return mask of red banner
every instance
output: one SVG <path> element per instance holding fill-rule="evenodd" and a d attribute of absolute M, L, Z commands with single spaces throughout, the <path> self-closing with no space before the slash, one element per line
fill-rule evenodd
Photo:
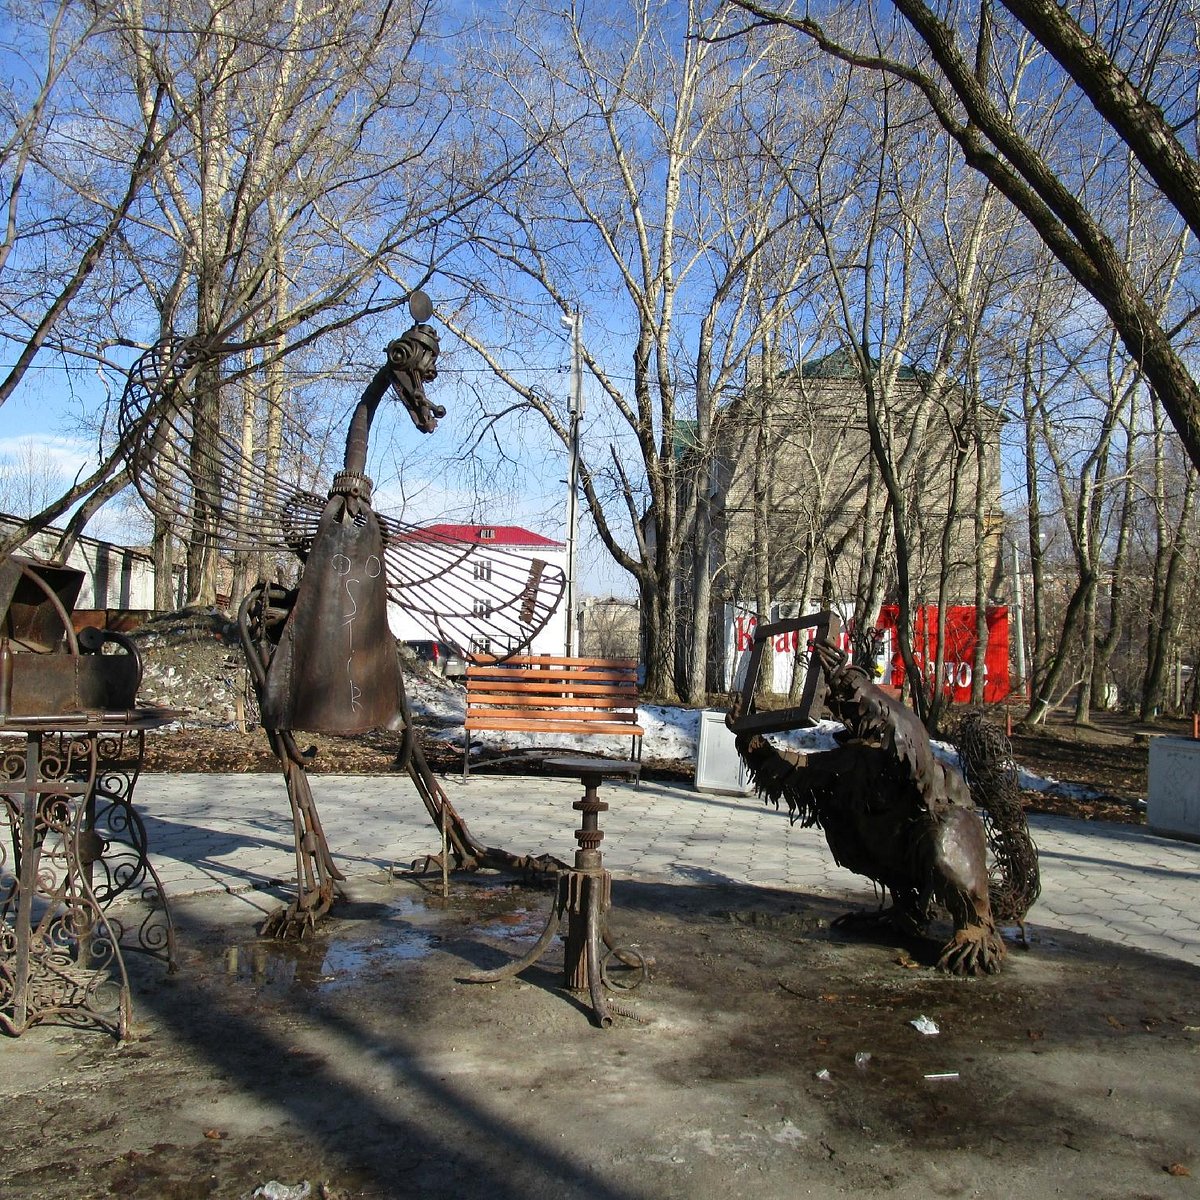
<path fill-rule="evenodd" d="M 942 685 L 945 692 L 956 702 L 971 703 L 976 641 L 976 610 L 974 606 L 951 606 L 947 611 Z M 987 608 L 988 643 L 984 662 L 984 702 L 1002 702 L 1010 690 L 1008 608 L 1001 605 Z M 897 638 L 898 606 L 883 606 L 874 627 L 879 632 L 874 651 L 874 679 L 883 687 L 900 689 L 905 675 Z M 777 636 L 773 640 L 767 679 L 772 690 L 785 693 L 790 685 L 792 666 L 797 648 L 811 640 L 814 631 L 807 629 Z M 914 657 L 926 676 L 933 671 L 937 652 L 937 606 L 922 606 L 916 614 L 912 640 Z M 733 665 L 751 649 L 757 618 L 743 609 L 732 615 L 730 630 L 733 656 L 728 667 L 734 684 L 740 684 Z M 848 653 L 852 653 L 852 630 L 843 627 L 839 644 Z"/>
<path fill-rule="evenodd" d="M 976 643 L 976 608 L 972 606 L 950 606 L 946 613 L 944 662 L 942 672 L 942 689 L 956 702 L 969 703 L 971 699 Z M 1010 691 L 1008 610 L 1006 606 L 993 606 L 986 610 L 988 637 L 984 663 L 984 703 L 996 703 L 1005 699 Z M 934 670 L 938 645 L 938 611 L 936 606 L 923 606 L 915 613 L 912 640 L 914 658 L 928 680 Z M 896 637 L 898 606 L 891 605 L 881 608 L 878 626 L 887 632 L 891 652 L 885 683 L 897 689 L 903 684 L 905 672 Z"/>

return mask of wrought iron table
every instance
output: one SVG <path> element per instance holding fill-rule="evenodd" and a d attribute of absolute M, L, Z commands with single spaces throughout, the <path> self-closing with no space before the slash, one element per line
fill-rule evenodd
<path fill-rule="evenodd" d="M 7 817 L 8 839 L 0 829 L 0 1029 L 17 1036 L 37 1022 L 56 1016 L 71 1024 L 97 1024 L 124 1039 L 130 1027 L 131 994 L 122 950 L 137 950 L 161 959 L 174 971 L 174 928 L 161 882 L 148 858 L 146 829 L 131 800 L 143 757 L 145 731 L 168 723 L 177 715 L 167 710 L 144 708 L 115 713 L 84 712 L 42 716 L 9 716 L 0 723 L 0 733 L 21 735 L 24 743 L 7 737 L 0 742 L 0 799 Z M 111 908 L 118 899 L 140 901 L 147 911 L 128 927 Z"/>

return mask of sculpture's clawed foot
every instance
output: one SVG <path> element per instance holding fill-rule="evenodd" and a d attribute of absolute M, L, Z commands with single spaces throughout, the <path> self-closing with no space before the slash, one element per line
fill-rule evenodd
<path fill-rule="evenodd" d="M 442 854 L 428 854 L 412 861 L 405 874 L 417 876 L 440 875 L 443 871 L 450 872 L 461 870 L 472 871 L 477 870 L 478 864 L 473 858 L 460 862 L 451 855 L 444 860 Z"/>
<path fill-rule="evenodd" d="M 954 935 L 943 949 L 938 962 L 938 969 L 959 976 L 977 976 L 983 974 L 995 974 L 999 972 L 1005 951 L 1003 943 L 997 932 L 989 926 L 975 925 L 956 930 Z"/>
<path fill-rule="evenodd" d="M 302 940 L 313 933 L 317 925 L 329 912 L 336 895 L 331 888 L 327 893 L 323 892 L 279 907 L 266 916 L 260 929 L 261 936 L 285 940 Z"/>

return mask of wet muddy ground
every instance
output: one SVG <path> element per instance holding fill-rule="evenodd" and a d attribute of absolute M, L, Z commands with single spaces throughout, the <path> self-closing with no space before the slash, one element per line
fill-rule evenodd
<path fill-rule="evenodd" d="M 0 1043 L 1 1196 L 73 1200 L 110 1196 L 165 1200 L 247 1197 L 267 1181 L 312 1185 L 312 1197 L 588 1197 L 592 1200 L 819 1196 L 1172 1198 L 1200 1196 L 1200 970 L 1034 927 L 1031 950 L 1012 949 L 1002 976 L 969 982 L 945 978 L 929 968 L 937 947 L 850 938 L 828 928 L 840 909 L 820 898 L 699 878 L 691 885 L 615 884 L 614 933 L 656 961 L 650 981 L 621 1002 L 634 1015 L 597 1030 L 580 1001 L 561 990 L 561 943 L 519 979 L 481 986 L 458 982 L 467 971 L 498 966 L 539 933 L 550 896 L 492 875 L 454 883 L 449 901 L 411 880 L 360 880 L 316 939 L 296 947 L 256 939 L 253 907 L 235 897 L 200 897 L 178 904 L 181 971 L 165 979 L 157 963 L 135 963 L 135 1037 L 121 1046 L 102 1033 L 45 1026 Z M 924 1015 L 941 1031 L 926 1037 L 910 1022 Z"/>

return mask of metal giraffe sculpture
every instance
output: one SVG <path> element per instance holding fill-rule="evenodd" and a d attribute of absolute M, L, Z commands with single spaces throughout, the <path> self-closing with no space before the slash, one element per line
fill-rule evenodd
<path fill-rule="evenodd" d="M 133 432 L 129 466 L 143 496 L 154 512 L 192 512 L 194 537 L 210 538 L 225 547 L 259 550 L 288 547 L 305 565 L 295 588 L 262 581 L 249 592 L 239 610 L 239 631 L 269 743 L 281 765 L 292 810 L 296 852 L 297 896 L 267 920 L 263 932 L 279 936 L 304 936 L 326 914 L 338 896 L 339 873 L 322 827 L 306 771 L 312 753 L 299 749 L 296 732 L 354 735 L 385 728 L 402 734 L 401 758 L 434 824 L 444 832 L 456 868 L 556 869 L 562 864 L 483 846 L 474 839 L 429 767 L 409 714 L 396 648 L 386 620 L 389 598 L 424 620 L 431 633 L 465 644 L 483 644 L 502 657 L 522 649 L 555 611 L 566 583 L 560 568 L 488 549 L 486 571 L 474 571 L 480 548 L 374 512 L 372 481 L 365 473 L 371 424 L 381 401 L 390 391 L 401 401 L 419 431 L 432 434 L 445 410 L 427 399 L 423 386 L 437 376 L 438 335 L 426 322 L 433 308 L 421 292 L 409 304 L 416 324 L 387 347 L 387 359 L 363 392 L 351 419 L 343 465 L 324 499 L 304 488 L 284 493 L 245 457 L 240 446 L 210 427 L 204 432 L 188 396 L 198 354 L 187 343 L 161 343 L 131 375 L 121 415 Z M 220 477 L 239 481 L 235 497 L 222 503 Z"/>

